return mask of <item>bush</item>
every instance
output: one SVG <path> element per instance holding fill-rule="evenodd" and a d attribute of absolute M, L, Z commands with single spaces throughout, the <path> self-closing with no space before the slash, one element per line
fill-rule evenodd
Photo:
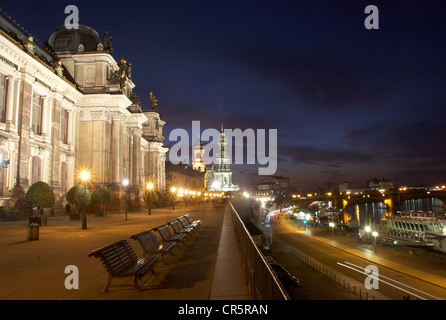
<path fill-rule="evenodd" d="M 27 191 L 25 197 L 27 204 L 31 207 L 37 207 L 39 210 L 43 208 L 50 208 L 54 207 L 55 200 L 55 196 L 52 188 L 46 183 L 42 181 L 40 181 L 33 184 Z"/>
<path fill-rule="evenodd" d="M 80 184 L 73 186 L 67 193 L 66 197 L 68 202 L 77 206 L 81 206 L 84 205 L 84 186 Z M 88 189 L 86 189 L 86 203 L 87 207 L 89 205 L 91 201 L 91 197 L 90 193 Z"/>
<path fill-rule="evenodd" d="M 105 187 L 98 187 L 92 194 L 91 200 L 93 203 L 106 204 L 111 203 L 112 201 L 112 195 L 110 191 L 110 190 Z"/>
<path fill-rule="evenodd" d="M 99 187 L 92 193 L 91 202 L 100 206 L 100 210 L 99 215 L 103 215 L 104 208 L 104 204 L 108 204 L 112 202 L 112 194 L 108 188 L 104 187 Z"/>

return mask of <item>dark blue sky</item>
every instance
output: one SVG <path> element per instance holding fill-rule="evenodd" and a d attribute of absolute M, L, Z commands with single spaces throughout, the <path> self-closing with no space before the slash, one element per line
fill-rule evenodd
<path fill-rule="evenodd" d="M 135 90 L 141 97 L 145 107 L 149 107 L 149 91 L 153 91 L 159 101 L 158 106 L 166 121 L 166 138 L 173 128 L 190 128 L 193 120 L 201 120 L 201 128 L 219 128 L 221 121 L 228 129 L 278 129 L 279 174 L 290 177 L 292 184 L 299 188 L 317 187 L 326 181 L 351 182 L 353 186 L 363 187 L 368 179 L 385 177 L 400 185 L 431 184 L 446 184 L 446 42 L 446 2 L 439 0 L 409 1 L 297 1 L 248 1 L 244 0 L 164 1 L 102 1 L 44 2 L 8 1 L 0 7 L 43 43 L 65 19 L 64 8 L 70 4 L 78 5 L 82 23 L 95 29 L 101 37 L 107 29 L 113 38 L 115 60 L 126 57 L 132 64 Z M 260 180 L 256 166 L 233 165 L 234 180 L 243 187 Z M 366 30 L 364 8 L 371 3 L 379 8 L 379 30 Z"/>

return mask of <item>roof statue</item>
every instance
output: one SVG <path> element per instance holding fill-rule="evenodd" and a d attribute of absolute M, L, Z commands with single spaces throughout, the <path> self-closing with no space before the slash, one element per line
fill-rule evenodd
<path fill-rule="evenodd" d="M 127 79 L 131 79 L 131 70 L 132 72 L 131 64 L 124 58 L 123 58 L 119 61 L 118 65 L 119 69 L 114 71 L 113 74 L 113 79 L 119 83 L 122 90 L 125 87 Z"/>
<path fill-rule="evenodd" d="M 112 36 L 111 37 L 108 33 L 108 31 L 105 31 L 103 39 L 103 44 L 104 50 L 108 51 L 111 55 L 113 53 L 113 49 Z"/>
<path fill-rule="evenodd" d="M 150 98 L 152 105 L 152 109 L 156 110 L 157 108 L 157 103 L 158 101 L 152 92 L 150 90 Z"/>

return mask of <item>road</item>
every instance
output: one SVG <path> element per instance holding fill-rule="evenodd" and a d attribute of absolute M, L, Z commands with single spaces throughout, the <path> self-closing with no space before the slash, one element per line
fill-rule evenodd
<path fill-rule="evenodd" d="M 398 260 L 401 254 L 389 248 L 383 247 L 376 248 L 377 252 L 373 246 L 361 243 L 356 239 L 348 238 L 344 236 L 330 235 L 327 231 L 316 228 L 306 228 L 291 221 L 277 213 L 271 220 L 270 229 L 273 241 L 275 239 L 293 247 L 323 264 L 336 272 L 362 283 L 375 287 L 375 291 L 387 298 L 393 300 L 400 300 L 408 296 L 412 299 L 423 300 L 446 300 L 446 289 L 434 283 L 436 278 L 425 279 L 425 275 L 429 273 L 427 264 L 433 262 L 426 261 L 418 266 L 419 272 L 415 274 L 407 274 L 401 266 L 406 264 L 406 260 Z M 353 250 L 347 249 L 347 245 Z M 369 271 L 365 272 L 369 265 Z"/>

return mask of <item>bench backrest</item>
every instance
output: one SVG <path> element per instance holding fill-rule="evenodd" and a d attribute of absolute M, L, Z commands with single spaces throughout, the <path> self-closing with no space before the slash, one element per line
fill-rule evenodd
<path fill-rule="evenodd" d="M 148 230 L 132 236 L 130 238 L 138 241 L 146 253 L 147 252 L 157 252 L 160 248 L 162 245 L 159 239 L 153 230 Z"/>
<path fill-rule="evenodd" d="M 184 227 L 188 226 L 190 224 L 184 216 L 179 217 L 178 219 L 181 223 L 183 226 Z"/>
<path fill-rule="evenodd" d="M 94 256 L 100 259 L 108 272 L 113 275 L 118 275 L 124 270 L 135 263 L 139 259 L 130 244 L 127 240 L 121 240 L 119 241 L 99 249 L 93 251 L 87 256 Z"/>
<path fill-rule="evenodd" d="M 156 228 L 161 235 L 165 242 L 166 241 L 171 240 L 174 236 L 174 235 L 168 225 L 163 225 Z"/>
<path fill-rule="evenodd" d="M 184 216 L 189 222 L 190 223 L 194 222 L 193 221 L 192 217 L 188 214 L 184 215 Z"/>
<path fill-rule="evenodd" d="M 182 229 L 182 228 L 179 221 L 177 220 L 173 220 L 168 223 L 172 226 L 172 227 L 176 233 L 180 233 Z"/>

